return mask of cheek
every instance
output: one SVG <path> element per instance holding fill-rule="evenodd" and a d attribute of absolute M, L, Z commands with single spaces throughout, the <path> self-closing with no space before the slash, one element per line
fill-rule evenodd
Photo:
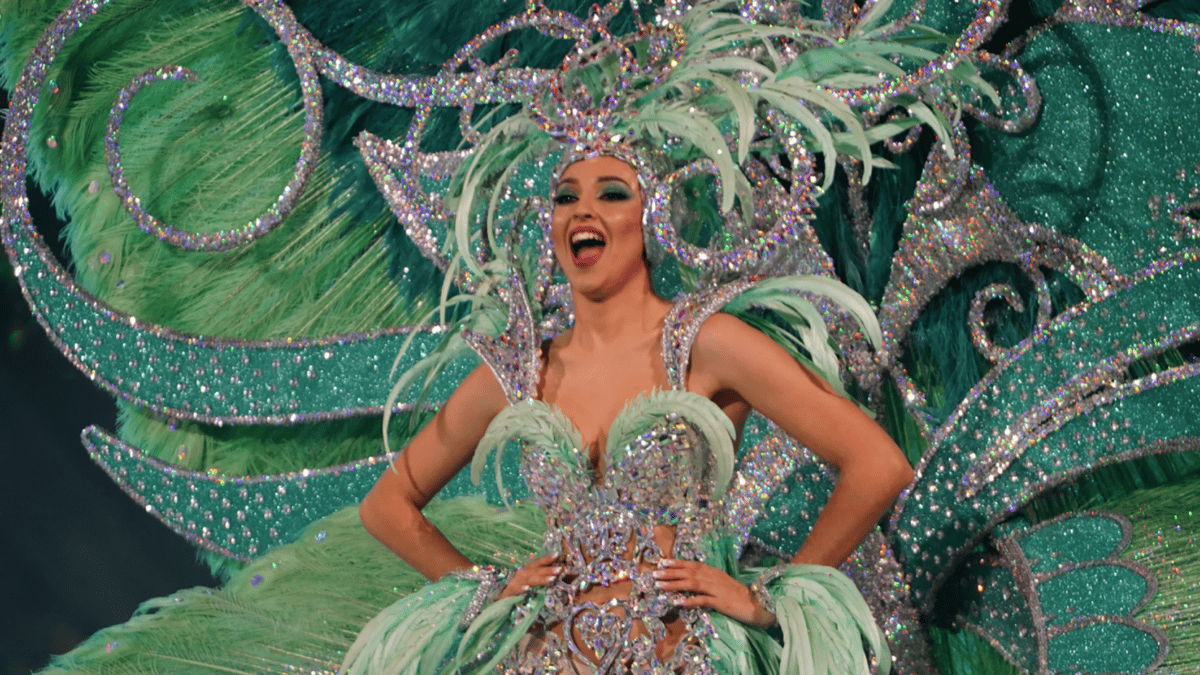
<path fill-rule="evenodd" d="M 569 217 L 563 214 L 560 209 L 556 209 L 552 212 L 551 219 L 551 236 L 555 246 L 565 233 L 569 221 Z"/>
<path fill-rule="evenodd" d="M 622 231 L 626 236 L 635 237 L 639 240 L 641 239 L 642 225 L 642 210 L 639 204 L 638 206 L 625 210 L 621 215 Z"/>

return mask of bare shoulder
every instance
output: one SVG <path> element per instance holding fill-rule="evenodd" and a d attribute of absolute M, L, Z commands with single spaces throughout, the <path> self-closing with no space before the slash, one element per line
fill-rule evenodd
<path fill-rule="evenodd" d="M 695 366 L 726 365 L 735 365 L 753 357 L 754 352 L 763 348 L 764 343 L 777 347 L 773 341 L 765 335 L 736 317 L 729 314 L 719 312 L 708 318 L 700 327 L 692 349 L 692 361 Z"/>
<path fill-rule="evenodd" d="M 502 387 L 496 377 L 486 365 L 480 364 L 465 377 L 449 398 L 443 411 L 452 417 L 462 414 L 478 419 L 490 421 L 508 404 Z"/>
<path fill-rule="evenodd" d="M 718 312 L 701 326 L 693 348 L 690 375 L 696 385 L 705 385 L 713 391 L 732 389 L 752 398 L 752 390 L 767 389 L 776 384 L 788 388 L 799 395 L 810 393 L 833 394 L 832 388 L 822 379 L 795 360 L 793 356 L 771 338 L 734 316 Z"/>
<path fill-rule="evenodd" d="M 717 312 L 707 319 L 701 326 L 696 338 L 695 349 L 707 349 L 718 348 L 730 339 L 739 339 L 754 335 L 762 335 L 761 333 L 733 315 L 722 312 Z"/>
<path fill-rule="evenodd" d="M 702 324 L 692 346 L 688 376 L 689 389 L 711 396 L 723 390 L 738 389 L 738 380 L 761 358 L 773 359 L 779 356 L 773 350 L 783 351 L 773 341 L 760 332 L 734 316 L 717 312 Z"/>

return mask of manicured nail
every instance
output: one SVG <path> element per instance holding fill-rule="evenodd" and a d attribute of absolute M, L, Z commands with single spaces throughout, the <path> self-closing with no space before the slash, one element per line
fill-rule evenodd
<path fill-rule="evenodd" d="M 656 570 L 652 572 L 652 577 L 656 579 L 662 579 L 665 575 L 665 570 Z"/>
<path fill-rule="evenodd" d="M 660 589 L 665 589 L 667 586 L 667 582 L 659 580 L 661 581 L 655 581 L 655 586 Z"/>

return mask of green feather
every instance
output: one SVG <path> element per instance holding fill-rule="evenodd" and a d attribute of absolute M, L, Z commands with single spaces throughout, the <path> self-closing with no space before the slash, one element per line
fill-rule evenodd
<path fill-rule="evenodd" d="M 517 404 L 506 407 L 492 420 L 476 448 L 471 465 L 471 478 L 475 485 L 479 483 L 488 458 L 494 449 L 498 485 L 503 493 L 500 474 L 501 458 L 504 447 L 510 439 L 519 438 L 533 445 L 545 448 L 556 448 L 563 452 L 583 448 L 583 441 L 578 431 L 562 411 L 555 406 L 533 399 L 528 399 Z"/>
<path fill-rule="evenodd" d="M 711 400 L 688 391 L 666 390 L 656 390 L 630 400 L 617 416 L 610 428 L 605 451 L 614 458 L 632 443 L 636 437 L 654 425 L 661 422 L 664 415 L 673 413 L 693 424 L 702 437 L 708 440 L 715 465 L 716 472 L 712 479 L 718 492 L 723 492 L 732 478 L 734 463 L 733 440 L 736 436 L 736 429 L 726 414 Z M 693 455 L 695 475 L 700 475 L 706 465 L 708 457 Z"/>

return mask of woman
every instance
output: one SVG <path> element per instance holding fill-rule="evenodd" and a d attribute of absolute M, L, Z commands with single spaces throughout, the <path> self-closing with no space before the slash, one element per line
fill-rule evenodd
<path fill-rule="evenodd" d="M 608 436 L 635 405 L 683 383 L 688 397 L 719 408 L 738 435 L 752 407 L 841 471 L 836 490 L 791 565 L 837 566 L 856 548 L 913 474 L 892 440 L 850 401 L 796 361 L 777 343 L 732 316 L 719 314 L 703 321 L 690 352 L 690 367 L 672 384 L 662 358 L 664 327 L 671 323 L 672 304 L 654 295 L 643 240 L 643 184 L 633 166 L 616 157 L 602 154 L 569 164 L 555 188 L 551 235 L 555 254 L 569 282 L 575 310 L 574 326 L 543 344 L 536 400 L 558 409 L 578 435 L 581 471 L 571 474 L 570 460 L 527 443 L 522 459 L 524 475 L 547 520 L 546 555 L 519 566 L 493 598 L 514 604 L 524 593 L 542 596 L 540 609 L 524 611 L 527 636 L 513 620 L 512 652 L 491 658 L 536 671 L 538 662 L 553 671 L 555 653 L 562 671 L 622 672 L 635 667 L 692 672 L 688 658 L 705 660 L 722 651 L 709 643 L 731 639 L 727 630 L 708 629 L 721 616 L 759 630 L 777 622 L 769 595 L 736 579 L 728 551 L 719 550 L 720 526 L 712 515 L 721 496 L 719 460 L 679 462 L 679 450 L 701 453 L 722 440 L 710 436 L 697 443 L 655 440 L 646 447 L 613 451 Z M 472 563 L 421 515 L 421 509 L 471 458 L 490 428 L 513 403 L 495 374 L 482 365 L 466 378 L 431 422 L 411 442 L 362 503 L 360 513 L 366 529 L 432 581 L 471 568 Z M 367 647 L 376 631 L 368 625 L 347 662 L 408 657 Z M 547 474 L 593 484 L 547 487 Z M 591 518 L 634 519 L 633 527 L 598 525 Z M 687 484 L 681 492 L 655 482 L 662 474 Z M 795 567 L 812 577 L 839 573 L 821 568 Z M 761 650 L 766 634 L 751 630 Z M 842 639 L 857 644 L 857 632 Z"/>

